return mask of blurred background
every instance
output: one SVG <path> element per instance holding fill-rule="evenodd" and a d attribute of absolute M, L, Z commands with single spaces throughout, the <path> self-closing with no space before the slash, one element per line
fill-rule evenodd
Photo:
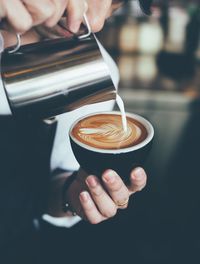
<path fill-rule="evenodd" d="M 141 11 L 137 1 L 130 1 L 125 6 L 109 19 L 103 31 L 99 34 L 99 38 L 118 64 L 121 78 L 120 89 L 121 94 L 127 101 L 130 97 L 137 98 L 136 103 L 140 100 L 145 97 L 150 97 L 151 101 L 162 100 L 167 101 L 171 101 L 171 97 L 177 96 L 177 101 L 184 97 L 189 101 L 198 98 L 200 87 L 199 63 L 200 63 L 200 13 L 199 1 L 154 1 L 152 8 L 152 16 L 145 16 Z"/>
<path fill-rule="evenodd" d="M 75 249 L 70 253 L 74 262 L 79 258 L 84 261 L 96 260 L 92 263 L 128 263 L 145 264 L 200 263 L 200 126 L 200 2 L 196 1 L 154 1 L 152 8 L 152 16 L 148 17 L 142 14 L 137 1 L 130 1 L 111 18 L 107 22 L 102 32 L 98 35 L 101 41 L 117 63 L 120 73 L 121 79 L 119 87 L 119 92 L 125 103 L 126 111 L 142 114 L 151 121 L 155 129 L 155 138 L 151 153 L 145 165 L 148 176 L 148 185 L 143 191 L 135 195 L 131 200 L 128 210 L 120 212 L 118 217 L 96 226 L 82 222 L 71 229 L 72 235 L 71 242 Z M 65 240 L 65 232 L 57 229 L 54 241 Z M 59 255 L 63 252 L 64 248 L 59 247 Z M 51 242 L 53 251 L 55 249 L 55 242 Z M 75 253 L 78 246 L 80 255 Z M 47 241 L 52 238 L 47 236 Z"/>

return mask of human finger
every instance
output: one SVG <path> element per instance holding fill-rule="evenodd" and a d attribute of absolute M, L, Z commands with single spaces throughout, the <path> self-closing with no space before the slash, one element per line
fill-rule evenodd
<path fill-rule="evenodd" d="M 51 0 L 53 3 L 55 7 L 55 9 L 54 13 L 50 18 L 45 21 L 45 25 L 50 28 L 56 25 L 63 15 L 66 9 L 68 4 L 68 0 Z"/>
<path fill-rule="evenodd" d="M 88 4 L 88 10 L 87 14 L 90 25 L 93 32 L 97 32 L 100 31 L 103 27 L 106 19 L 111 8 L 112 2 L 112 0 L 100 0 L 102 1 L 96 0 L 87 0 Z"/>
<path fill-rule="evenodd" d="M 2 18 L 6 18 L 6 19 L 8 22 L 16 32 L 21 33 L 25 32 L 31 28 L 32 24 L 32 18 L 31 16 L 21 1 L 17 0 L 12 0 L 14 1 L 4 1 L 2 7 L 1 5 L 0 16 Z"/>
<path fill-rule="evenodd" d="M 111 170 L 108 170 L 104 172 L 102 177 L 105 187 L 107 190 L 109 194 L 115 203 L 119 208 L 125 208 L 128 206 L 129 196 L 129 192 L 126 186 L 120 177 L 115 171 Z"/>
<path fill-rule="evenodd" d="M 141 191 L 146 185 L 147 180 L 147 176 L 143 168 L 137 167 L 139 168 L 134 169 L 131 173 L 130 180 L 130 186 L 128 188 L 130 192 L 130 194 L 132 194 L 138 191 Z"/>
<path fill-rule="evenodd" d="M 87 191 L 82 191 L 79 196 L 80 202 L 82 206 L 83 212 L 88 221 L 93 224 L 97 224 L 106 219 L 106 218 L 101 215 L 92 199 L 90 195 Z"/>
<path fill-rule="evenodd" d="M 84 0 L 80 0 L 72 1 L 74 0 L 69 0 L 69 2 L 67 6 L 67 23 L 69 30 L 70 30 L 74 33 L 76 33 L 78 31 L 83 20 L 83 17 L 85 13 L 87 10 L 87 5 L 85 1 Z"/>
<path fill-rule="evenodd" d="M 29 0 L 22 0 L 22 1 L 27 9 L 32 18 L 33 24 L 35 26 L 43 23 L 54 15 L 56 8 L 55 3 L 50 0 L 31 1 Z"/>
<path fill-rule="evenodd" d="M 117 208 L 115 204 L 109 195 L 107 194 L 102 185 L 97 177 L 91 175 L 87 177 L 86 182 L 90 192 L 90 194 L 96 205 L 100 213 L 107 218 L 111 218 L 112 217 L 116 214 L 117 210 Z"/>

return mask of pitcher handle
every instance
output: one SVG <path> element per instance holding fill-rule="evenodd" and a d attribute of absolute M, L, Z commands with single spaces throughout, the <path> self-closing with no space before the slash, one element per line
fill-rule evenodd
<path fill-rule="evenodd" d="M 87 17 L 86 12 L 83 16 L 83 20 L 86 28 L 87 28 L 87 32 L 82 35 L 78 35 L 75 33 L 74 33 L 65 26 L 59 21 L 58 24 L 61 28 L 72 34 L 74 36 L 81 40 L 82 39 L 86 38 L 90 36 L 92 32 L 92 30 Z"/>
<path fill-rule="evenodd" d="M 20 34 L 16 33 L 15 33 L 17 41 L 17 43 L 13 49 L 9 49 L 8 52 L 9 53 L 11 54 L 16 52 L 20 49 L 21 45 L 21 38 Z"/>
<path fill-rule="evenodd" d="M 15 47 L 14 45 L 13 49 L 9 49 L 8 53 L 14 53 L 18 51 L 20 49 L 21 45 L 21 37 L 19 33 L 11 32 L 15 34 L 16 38 L 17 41 Z M 4 27 L 6 23 L 7 22 L 3 19 L 4 20 L 0 20 L 0 29 L 2 29 L 8 31 L 8 30 L 4 28 Z M 3 46 L 1 51 L 0 49 L 0 54 L 3 50 Z M 2 46 L 3 44 L 3 39 L 2 41 Z"/>
<path fill-rule="evenodd" d="M 80 36 L 78 36 L 79 39 L 83 39 L 89 37 L 90 36 L 92 32 L 91 27 L 90 25 L 86 14 L 85 13 L 83 17 L 84 19 L 85 25 L 87 28 L 88 32 Z"/>

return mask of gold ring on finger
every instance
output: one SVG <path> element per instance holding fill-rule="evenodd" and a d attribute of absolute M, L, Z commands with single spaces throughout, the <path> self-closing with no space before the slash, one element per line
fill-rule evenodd
<path fill-rule="evenodd" d="M 128 198 L 122 202 L 118 202 L 120 201 L 116 202 L 116 204 L 118 207 L 123 207 L 127 205 L 129 201 L 129 198 Z"/>

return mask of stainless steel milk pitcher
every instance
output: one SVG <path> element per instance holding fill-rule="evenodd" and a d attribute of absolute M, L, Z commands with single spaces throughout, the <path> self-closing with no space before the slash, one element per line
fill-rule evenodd
<path fill-rule="evenodd" d="M 1 59 L 1 68 L 0 89 L 4 89 L 12 115 L 35 116 L 45 118 L 49 117 L 78 108 L 84 105 L 110 100 L 116 98 L 116 90 L 111 79 L 109 68 L 103 58 L 95 38 L 92 34 L 88 37 L 80 38 L 75 37 L 70 39 L 63 38 L 47 40 L 42 42 L 21 46 L 20 49 L 10 53 L 9 50 L 3 52 Z"/>

